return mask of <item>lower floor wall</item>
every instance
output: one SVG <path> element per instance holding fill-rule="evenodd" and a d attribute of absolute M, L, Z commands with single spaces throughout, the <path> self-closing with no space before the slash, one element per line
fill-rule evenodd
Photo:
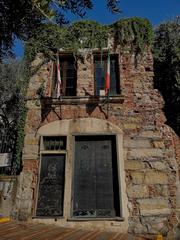
<path fill-rule="evenodd" d="M 110 231 L 123 232 L 128 232 L 133 235 L 140 234 L 162 234 L 169 239 L 173 239 L 179 234 L 180 204 L 179 206 L 180 190 L 178 165 L 173 144 L 171 131 L 165 126 L 159 130 L 154 131 L 148 130 L 142 131 L 132 137 L 123 133 L 122 129 L 105 120 L 85 118 L 73 120 L 64 120 L 52 122 L 40 128 L 35 136 L 32 134 L 26 135 L 25 141 L 30 143 L 25 146 L 23 156 L 23 170 L 19 178 L 16 200 L 13 208 L 12 217 L 21 220 L 28 220 L 39 222 L 51 223 L 67 227 L 92 228 L 105 229 Z M 107 220 L 107 216 L 103 219 L 91 218 L 74 218 L 72 213 L 73 199 L 72 201 L 74 182 L 75 136 L 115 136 L 116 140 L 116 148 L 118 183 L 120 213 Z M 52 153 L 52 149 L 50 150 L 45 147 L 43 139 L 48 136 L 65 136 L 67 140 L 65 148 L 54 149 L 54 154 L 65 154 L 65 167 L 63 213 L 61 217 L 37 216 L 37 206 L 40 186 L 42 155 Z M 52 169 L 48 174 L 53 175 Z M 91 201 L 91 195 L 89 195 L 89 201 Z"/>
<path fill-rule="evenodd" d="M 10 216 L 12 212 L 13 205 L 15 200 L 17 188 L 17 177 L 15 176 L 9 176 L 3 175 L 1 176 L 0 177 L 0 217 L 3 216 L 3 217 Z"/>

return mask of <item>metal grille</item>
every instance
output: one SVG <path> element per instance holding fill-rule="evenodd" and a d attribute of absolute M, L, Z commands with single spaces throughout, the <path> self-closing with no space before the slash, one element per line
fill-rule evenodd
<path fill-rule="evenodd" d="M 64 136 L 46 136 L 48 137 L 43 137 L 44 149 L 45 150 L 57 150 L 55 151 L 61 150 L 65 150 L 66 148 L 66 137 Z"/>
<path fill-rule="evenodd" d="M 11 174 L 11 170 L 13 158 L 14 151 L 15 145 L 15 134 L 12 130 L 10 131 L 9 129 L 5 128 L 1 128 L 0 131 L 0 174 Z"/>
<path fill-rule="evenodd" d="M 8 129 L 4 129 L 0 130 L 0 153 L 8 153 L 12 152 L 15 143 L 14 138 Z"/>

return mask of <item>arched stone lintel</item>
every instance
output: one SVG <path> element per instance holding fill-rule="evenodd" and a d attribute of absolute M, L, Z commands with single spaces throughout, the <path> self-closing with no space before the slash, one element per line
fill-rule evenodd
<path fill-rule="evenodd" d="M 99 134 L 104 134 L 102 133 L 109 134 L 107 133 L 116 134 L 122 134 L 122 130 L 118 127 L 114 125 L 106 120 L 99 119 L 93 118 L 78 118 L 80 119 L 61 120 L 52 122 L 45 125 L 41 127 L 38 131 L 38 135 L 54 135 L 77 134 L 75 133 L 82 134 L 90 133 Z"/>

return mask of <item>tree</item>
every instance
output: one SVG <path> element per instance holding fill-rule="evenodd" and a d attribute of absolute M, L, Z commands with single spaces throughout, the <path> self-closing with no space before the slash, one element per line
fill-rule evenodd
<path fill-rule="evenodd" d="M 10 60 L 9 63 L 4 63 L 0 64 L 0 113 L 1 119 L 5 126 L 6 127 L 12 123 L 18 116 L 18 103 L 21 97 L 20 81 L 17 79 L 20 79 L 20 64 L 21 63 L 16 60 Z"/>
<path fill-rule="evenodd" d="M 29 34 L 34 27 L 40 24 L 43 19 L 43 18 L 37 10 L 37 9 L 33 8 L 31 1 L 23 0 L 14 1 L 10 0 L 1 0 L 0 3 L 0 30 L 1 28 L 0 37 L 0 59 L 1 61 L 3 57 L 7 57 L 8 55 L 12 55 L 11 48 L 12 48 L 15 37 L 16 37 L 22 40 L 26 40 L 28 38 Z"/>
<path fill-rule="evenodd" d="M 9 0 L 0 0 L 0 27 L 1 31 L 0 36 L 0 61 L 2 61 L 2 58 L 12 54 L 12 48 L 15 37 L 22 40 L 27 40 L 32 30 L 36 28 L 40 25 L 45 21 L 52 21 L 55 23 L 62 25 L 68 22 L 65 18 L 66 12 L 72 12 L 72 13 L 81 17 L 84 17 L 88 9 L 92 9 L 93 5 L 92 0 L 19 0 L 15 1 Z M 118 0 L 107 0 L 107 7 L 110 11 L 114 12 L 118 12 L 117 4 L 118 6 Z"/>
<path fill-rule="evenodd" d="M 154 48 L 154 60 L 155 82 L 155 86 L 161 93 L 164 98 L 165 102 L 164 110 L 167 118 L 167 123 L 175 130 L 178 135 L 180 135 L 180 63 L 180 17 L 178 17 L 172 21 L 168 21 L 159 25 L 155 31 Z"/>
<path fill-rule="evenodd" d="M 23 63 L 16 60 L 9 60 L 9 63 L 0 63 L 0 130 L 1 140 L 0 138 L 1 147 L 0 152 L 9 152 L 13 153 L 13 164 L 17 154 L 16 147 L 18 138 L 18 134 L 19 129 L 18 128 L 19 122 L 21 118 L 22 112 L 22 105 L 24 101 L 25 84 L 24 80 L 24 76 L 22 75 L 24 68 Z M 0 172 L 2 170 L 0 167 Z"/>

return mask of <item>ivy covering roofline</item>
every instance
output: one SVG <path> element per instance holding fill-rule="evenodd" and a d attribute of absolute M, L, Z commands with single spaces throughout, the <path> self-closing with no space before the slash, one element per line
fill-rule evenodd
<path fill-rule="evenodd" d="M 61 27 L 51 24 L 44 24 L 40 27 L 34 30 L 29 40 L 26 44 L 25 51 L 26 56 L 31 60 L 33 60 L 37 53 L 44 53 L 45 55 L 49 55 L 49 52 L 55 49 L 63 49 L 69 51 L 71 51 L 76 54 L 79 49 L 89 48 L 87 49 L 100 48 L 98 49 L 106 48 L 108 43 L 108 36 L 110 35 L 114 36 L 116 42 L 122 50 L 128 46 L 133 53 L 139 54 L 143 53 L 146 46 L 150 46 L 152 44 L 153 36 L 153 31 L 152 27 L 150 23 L 147 19 L 143 18 L 134 17 L 130 18 L 122 19 L 110 25 L 101 25 L 95 21 L 85 20 L 73 23 L 67 26 Z"/>

